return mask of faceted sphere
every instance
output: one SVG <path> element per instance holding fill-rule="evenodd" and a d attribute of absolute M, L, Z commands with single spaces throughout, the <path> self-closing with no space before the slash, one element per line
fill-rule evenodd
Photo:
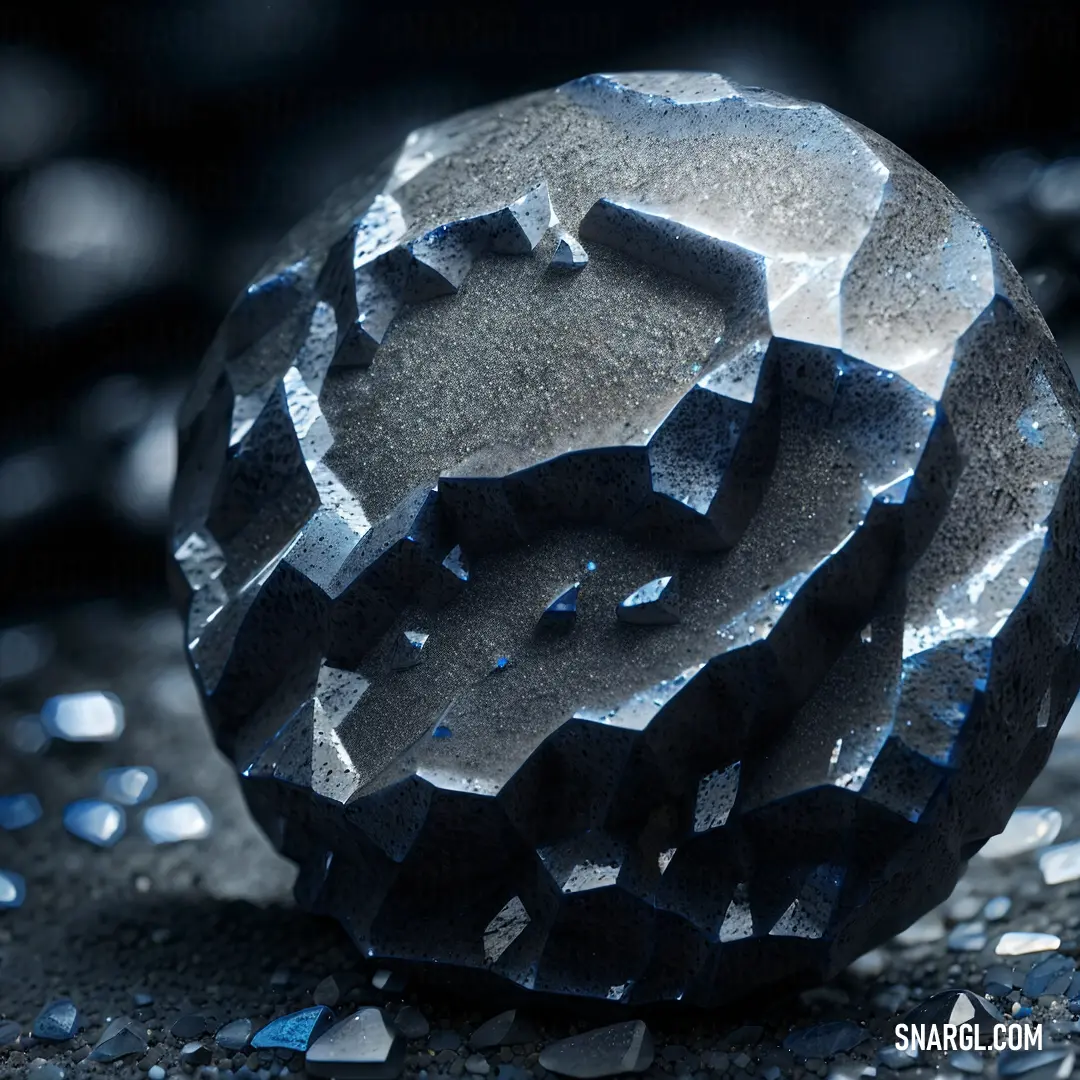
<path fill-rule="evenodd" d="M 1044 762 L 1080 682 L 1080 465 L 1075 454 L 1080 397 L 1041 316 L 1002 251 L 945 187 L 884 139 L 826 108 L 695 72 L 588 77 L 416 131 L 378 173 L 346 188 L 292 234 L 228 314 L 184 409 L 171 548 L 192 665 L 221 749 L 234 760 L 252 810 L 282 852 L 300 865 L 299 902 L 340 919 L 365 954 L 490 971 L 495 985 L 637 1003 L 678 999 L 706 1004 L 828 976 L 944 898 L 965 862 L 1004 822 Z"/>

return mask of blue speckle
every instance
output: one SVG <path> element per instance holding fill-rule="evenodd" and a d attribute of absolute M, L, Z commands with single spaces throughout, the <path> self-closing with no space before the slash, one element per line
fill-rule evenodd
<path fill-rule="evenodd" d="M 695 374 L 701 371 L 702 367 L 701 363 L 694 363 L 691 367 L 691 372 Z"/>
<path fill-rule="evenodd" d="M 310 1046 L 333 1022 L 333 1014 L 327 1007 L 317 1006 L 289 1014 L 272 1021 L 258 1032 L 251 1040 L 251 1046 L 255 1049 L 287 1049 L 296 1052 L 306 1052 Z"/>
<path fill-rule="evenodd" d="M 594 572 L 597 568 L 597 564 L 591 560 L 586 563 L 586 572 Z"/>
<path fill-rule="evenodd" d="M 1015 1020 L 1023 1019 L 1032 1015 L 1033 1011 L 1031 1007 L 1023 1006 L 1013 1014 Z"/>
<path fill-rule="evenodd" d="M 500 670 L 504 669 L 507 665 L 509 661 L 509 658 L 505 656 L 499 656 L 496 661 L 496 668 Z"/>
<path fill-rule="evenodd" d="M 434 738 L 446 738 L 452 735 L 451 729 L 443 724 L 440 723 L 436 725 L 432 733 Z"/>

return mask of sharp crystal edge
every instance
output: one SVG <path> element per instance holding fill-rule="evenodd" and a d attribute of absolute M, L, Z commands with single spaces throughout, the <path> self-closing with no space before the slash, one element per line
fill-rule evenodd
<path fill-rule="evenodd" d="M 886 140 L 826 107 L 695 72 L 591 76 L 417 131 L 368 188 L 347 187 L 282 243 L 215 338 L 181 413 L 180 465 L 172 509 L 172 579 L 187 620 L 188 654 L 220 747 L 236 764 L 250 807 L 281 851 L 299 864 L 298 901 L 340 919 L 366 955 L 484 970 L 521 989 L 638 1004 L 671 999 L 709 1005 L 774 986 L 828 977 L 947 897 L 963 863 L 1000 830 L 1045 759 L 1080 684 L 1080 395 L 1038 310 L 997 243 L 943 186 Z M 537 618 L 589 561 L 570 635 L 536 634 Z M 661 580 L 678 581 L 678 611 L 662 610 Z M 626 605 L 646 581 L 659 595 Z"/>

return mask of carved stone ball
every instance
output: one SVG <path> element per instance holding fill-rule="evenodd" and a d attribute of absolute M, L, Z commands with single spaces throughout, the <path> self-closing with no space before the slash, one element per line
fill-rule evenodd
<path fill-rule="evenodd" d="M 299 902 L 339 918 L 365 955 L 488 972 L 492 985 L 633 1004 L 674 999 L 705 1004 L 827 977 L 946 897 L 967 859 L 997 831 L 1042 766 L 1080 683 L 1080 467 L 1076 453 L 1080 395 L 1019 275 L 988 234 L 944 186 L 882 137 L 827 108 L 697 72 L 587 77 L 417 130 L 376 174 L 347 187 L 291 234 L 234 306 L 208 352 L 184 410 L 171 546 L 192 666 L 220 748 L 234 761 L 252 811 L 281 851 L 299 864 Z"/>

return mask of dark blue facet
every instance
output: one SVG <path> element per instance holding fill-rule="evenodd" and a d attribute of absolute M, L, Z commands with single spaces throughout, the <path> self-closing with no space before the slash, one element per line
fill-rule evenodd
<path fill-rule="evenodd" d="M 81 1025 L 77 1009 L 74 1003 L 69 998 L 60 998 L 54 1000 L 44 1007 L 35 1020 L 30 1033 L 36 1038 L 46 1041 L 62 1042 L 71 1039 L 80 1029 Z"/>
<path fill-rule="evenodd" d="M 255 1034 L 250 1043 L 254 1049 L 285 1049 L 303 1053 L 333 1022 L 334 1016 L 330 1009 L 323 1006 L 316 1006 L 286 1015 L 272 1021 Z"/>

